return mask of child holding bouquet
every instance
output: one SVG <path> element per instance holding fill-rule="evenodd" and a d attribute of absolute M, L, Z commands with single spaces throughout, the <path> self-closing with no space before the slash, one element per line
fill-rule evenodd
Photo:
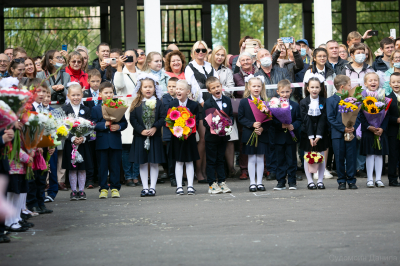
<path fill-rule="evenodd" d="M 205 135 L 206 161 L 206 166 L 207 180 L 209 184 L 209 188 L 208 193 L 212 194 L 229 193 L 231 192 L 225 181 L 224 159 L 228 140 L 230 139 L 229 135 L 224 136 L 220 136 L 216 134 L 212 134 L 210 125 L 206 120 L 207 115 L 207 110 L 212 108 L 220 112 L 223 111 L 230 119 L 233 124 L 233 111 L 230 98 L 222 95 L 222 85 L 217 77 L 209 77 L 206 81 L 206 86 L 208 91 L 212 96 L 204 102 L 203 111 L 203 118 L 204 116 L 203 124 L 206 129 Z M 217 173 L 218 179 L 218 184 L 216 181 L 215 173 Z"/>
<path fill-rule="evenodd" d="M 110 121 L 107 114 L 103 113 L 102 110 L 105 106 L 97 105 L 92 108 L 91 118 L 96 124 L 95 128 L 96 132 L 96 143 L 95 145 L 98 156 L 98 162 L 99 182 L 100 186 L 99 190 L 100 194 L 98 198 L 103 199 L 107 198 L 109 189 L 111 189 L 111 194 L 112 198 L 119 198 L 120 196 L 119 191 L 121 187 L 120 180 L 120 167 L 122 160 L 122 145 L 121 132 L 127 128 L 127 121 L 125 117 L 125 108 L 120 108 L 121 111 L 116 118 L 114 123 Z M 108 99 L 114 96 L 112 83 L 104 82 L 100 86 L 99 91 L 103 104 L 107 104 Z M 110 174 L 110 188 L 107 183 L 108 171 Z"/>
<path fill-rule="evenodd" d="M 250 181 L 249 191 L 252 192 L 261 191 L 265 191 L 265 187 L 262 183 L 262 179 L 264 170 L 264 156 L 267 152 L 268 140 L 268 133 L 267 131 L 272 122 L 268 121 L 263 123 L 265 117 L 261 114 L 262 119 L 257 120 L 255 112 L 260 112 L 254 102 L 255 98 L 262 101 L 267 101 L 266 91 L 263 76 L 253 77 L 251 74 L 250 78 L 246 78 L 245 92 L 243 98 L 240 102 L 238 110 L 238 122 L 243 125 L 242 138 L 243 147 L 242 152 L 248 155 L 248 169 Z M 258 139 L 257 145 L 250 140 L 255 131 Z M 257 110 L 253 112 L 254 106 Z M 256 172 L 257 174 L 257 183 L 256 180 Z"/>
<path fill-rule="evenodd" d="M 133 101 L 130 108 L 130 122 L 135 131 L 130 153 L 130 162 L 140 163 L 140 175 L 142 180 L 143 188 L 141 192 L 141 197 L 151 196 L 155 196 L 156 190 L 155 191 L 158 175 L 158 163 L 165 163 L 166 159 L 163 150 L 161 134 L 161 129 L 165 122 L 165 118 L 167 114 L 161 99 L 163 94 L 162 89 L 158 84 L 158 77 L 149 73 L 141 73 L 138 78 L 136 87 L 133 94 L 136 94 L 136 98 Z M 148 167 L 150 164 L 150 190 L 148 187 Z"/>
<path fill-rule="evenodd" d="M 70 200 L 86 200 L 86 194 L 84 191 L 86 179 L 86 170 L 93 168 L 93 164 L 89 146 L 87 142 L 89 138 L 84 136 L 78 137 L 70 135 L 65 141 L 63 152 L 62 168 L 69 170 L 69 177 L 71 188 Z M 62 107 L 62 108 L 67 116 L 73 114 L 76 118 L 80 117 L 85 119 L 90 120 L 90 108 L 83 105 L 81 102 L 83 95 L 82 88 L 80 84 L 76 82 L 71 82 L 68 91 L 67 97 L 69 98 L 70 102 Z M 78 146 L 77 150 L 83 158 L 83 162 L 72 164 L 71 159 L 71 153 Z M 77 191 L 77 182 L 79 186 L 79 191 Z"/>
<path fill-rule="evenodd" d="M 186 165 L 186 170 L 188 185 L 186 194 L 191 195 L 195 194 L 195 189 L 193 188 L 194 174 L 194 167 L 193 162 L 200 159 L 197 147 L 195 130 L 198 126 L 199 116 L 198 117 L 199 109 L 197 103 L 187 98 L 191 91 L 190 85 L 188 84 L 186 80 L 180 80 L 176 82 L 176 88 L 175 93 L 177 98 L 170 103 L 170 107 L 185 107 L 195 116 L 192 118 L 187 118 L 182 131 L 182 127 L 178 127 L 178 132 L 174 129 L 171 138 L 171 153 L 173 161 L 176 161 L 175 171 L 177 187 L 176 192 L 177 195 L 183 195 L 184 193 L 182 186 L 183 170 L 183 166 Z M 184 140 L 179 139 L 184 130 L 193 132 Z M 186 112 L 185 116 L 189 117 L 190 114 Z M 194 124 L 192 129 L 190 128 L 191 124 Z M 186 119 L 182 115 L 181 116 L 182 119 Z M 179 118 L 174 121 L 176 123 Z"/>
<path fill-rule="evenodd" d="M 328 132 L 327 128 L 326 103 L 324 84 L 325 78 L 319 74 L 308 73 L 304 79 L 305 85 L 305 92 L 306 98 L 302 99 L 300 103 L 300 109 L 302 121 L 301 130 L 301 136 L 300 149 L 304 150 L 306 155 L 311 151 L 323 153 L 329 146 Z M 317 185 L 313 182 L 312 175 L 309 170 L 309 164 L 306 157 L 303 165 L 308 182 L 307 189 L 325 189 L 323 182 L 325 165 L 325 161 L 322 157 L 322 162 L 318 164 L 318 181 Z"/>
<path fill-rule="evenodd" d="M 381 179 L 383 163 L 383 156 L 389 154 L 389 145 L 386 131 L 390 117 L 386 115 L 385 109 L 387 106 L 385 95 L 385 91 L 383 89 L 379 89 L 379 76 L 374 72 L 372 73 L 367 73 L 364 77 L 364 85 L 367 89 L 363 93 L 366 97 L 364 98 L 362 110 L 359 117 L 360 118 L 362 134 L 360 154 L 366 155 L 367 179 L 367 187 L 371 188 L 375 187 L 385 187 Z M 373 180 L 373 174 L 375 168 L 376 180 L 374 184 Z"/>
<path fill-rule="evenodd" d="M 296 184 L 296 172 L 297 168 L 296 147 L 296 141 L 294 133 L 301 127 L 301 120 L 299 104 L 290 100 L 290 96 L 292 92 L 291 84 L 289 80 L 285 79 L 279 82 L 277 86 L 278 88 L 277 92 L 280 97 L 279 99 L 273 97 L 270 101 L 270 110 L 273 116 L 273 124 L 275 131 L 275 153 L 277 157 L 277 179 L 278 183 L 274 190 L 282 190 L 286 189 L 286 176 L 288 176 L 289 189 L 293 190 L 297 189 Z M 285 109 L 286 115 L 283 116 L 282 110 L 278 109 Z M 282 123 L 280 120 L 285 120 L 286 123 Z M 280 108 L 273 108 L 278 105 Z M 293 121 L 290 124 L 286 121 Z M 288 119 L 290 115 L 291 119 Z M 278 113 L 280 117 L 278 118 Z"/>

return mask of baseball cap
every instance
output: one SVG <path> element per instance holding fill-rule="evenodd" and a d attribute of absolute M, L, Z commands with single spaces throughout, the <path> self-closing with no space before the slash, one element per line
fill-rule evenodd
<path fill-rule="evenodd" d="M 301 39 L 296 42 L 297 43 L 303 43 L 307 45 L 308 47 L 309 45 L 309 44 L 307 40 L 305 39 Z"/>

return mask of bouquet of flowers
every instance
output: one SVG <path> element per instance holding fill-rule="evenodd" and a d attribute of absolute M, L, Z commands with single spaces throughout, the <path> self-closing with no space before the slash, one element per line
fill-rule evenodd
<path fill-rule="evenodd" d="M 156 100 L 146 100 L 144 105 L 143 106 L 143 113 L 142 117 L 146 130 L 147 130 L 151 129 L 155 121 L 155 114 Z M 147 137 L 144 143 L 144 147 L 148 152 L 150 148 L 150 139 L 151 138 Z"/>
<path fill-rule="evenodd" d="M 102 113 L 105 120 L 113 122 L 119 122 L 125 114 L 125 113 L 128 108 L 128 107 L 124 101 L 120 99 L 114 99 L 108 98 L 107 100 L 103 102 L 102 107 Z"/>
<path fill-rule="evenodd" d="M 182 106 L 178 107 L 174 107 L 169 109 L 165 120 L 166 122 L 166 127 L 168 127 L 174 136 L 181 140 L 186 140 L 192 134 L 196 132 L 196 120 L 195 116 L 190 112 L 188 108 Z"/>
<path fill-rule="evenodd" d="M 73 118 L 73 115 L 71 115 L 64 121 L 69 124 L 72 123 L 72 125 L 69 133 L 73 136 L 71 140 L 73 150 L 71 156 L 72 154 L 71 161 L 73 167 L 76 167 L 75 163 L 80 163 L 84 161 L 82 156 L 78 151 L 79 145 L 75 145 L 73 142 L 76 136 L 77 137 L 82 137 L 90 135 L 94 130 L 95 129 L 95 125 L 92 121 L 79 117 Z"/>
<path fill-rule="evenodd" d="M 28 114 L 29 115 L 28 120 L 25 124 L 22 131 L 23 135 L 22 137 L 25 147 L 29 155 L 36 148 L 42 137 L 48 117 L 46 114 L 29 111 Z M 32 164 L 28 164 L 26 176 L 28 180 L 33 177 L 33 173 Z"/>
<path fill-rule="evenodd" d="M 346 126 L 344 127 L 350 128 L 354 126 L 359 112 L 361 108 L 362 102 L 362 96 L 361 94 L 363 90 L 361 86 L 359 86 L 340 94 L 342 93 L 335 93 L 342 99 L 339 103 L 339 107 L 338 112 L 342 113 L 342 123 Z M 350 141 L 354 139 L 354 133 L 344 133 L 344 141 Z"/>
<path fill-rule="evenodd" d="M 272 116 L 270 111 L 265 102 L 257 98 L 255 98 L 255 99 L 251 101 L 252 100 L 248 99 L 249 104 L 251 108 L 256 121 L 256 122 L 260 122 L 263 123 L 272 120 Z M 259 146 L 258 145 L 258 136 L 254 130 L 246 145 L 250 144 L 252 146 L 255 142 L 255 147 Z"/>
<path fill-rule="evenodd" d="M 17 115 L 12 111 L 8 104 L 1 100 L 0 101 L 0 130 L 3 129 L 17 121 L 18 119 Z"/>
<path fill-rule="evenodd" d="M 382 88 L 380 91 L 369 91 L 365 90 L 363 93 L 364 97 L 362 108 L 364 114 L 369 124 L 378 129 L 381 125 L 391 104 L 391 98 L 385 97 L 385 92 Z M 373 147 L 381 150 L 380 136 L 374 134 L 374 140 Z"/>
<path fill-rule="evenodd" d="M 291 124 L 292 122 L 291 113 L 291 109 L 289 101 L 281 98 L 279 99 L 275 97 L 274 97 L 270 99 L 269 105 L 270 111 L 274 117 L 275 116 L 282 124 Z M 293 131 L 289 130 L 290 135 L 291 134 L 293 141 L 297 142 L 297 139 Z M 287 132 L 287 129 L 284 131 Z"/>
<path fill-rule="evenodd" d="M 223 111 L 222 110 L 218 111 L 218 110 L 214 108 L 211 108 L 206 110 L 206 116 L 205 120 L 206 120 L 210 127 L 210 131 L 211 133 L 222 137 L 231 135 L 233 130 L 232 126 L 232 122 L 229 116 Z"/>
<path fill-rule="evenodd" d="M 324 156 L 320 153 L 311 151 L 304 155 L 304 159 L 308 164 L 308 169 L 310 173 L 317 173 L 318 171 L 319 164 L 323 162 L 324 160 Z"/>

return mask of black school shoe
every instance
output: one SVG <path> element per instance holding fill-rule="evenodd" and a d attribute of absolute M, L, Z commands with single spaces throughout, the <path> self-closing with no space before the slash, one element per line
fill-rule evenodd
<path fill-rule="evenodd" d="M 8 238 L 5 234 L 1 233 L 0 236 L 0 243 L 9 243 L 10 242 L 10 238 Z"/>
<path fill-rule="evenodd" d="M 257 190 L 260 191 L 266 191 L 265 186 L 263 184 L 259 184 L 258 186 L 257 184 Z"/>
<path fill-rule="evenodd" d="M 252 192 L 256 192 L 257 190 L 257 188 L 255 184 L 253 184 L 249 186 L 249 191 Z"/>
<path fill-rule="evenodd" d="M 286 188 L 285 184 L 281 183 L 278 183 L 274 189 L 272 190 L 285 190 Z"/>
<path fill-rule="evenodd" d="M 359 188 L 355 185 L 357 184 L 351 184 L 353 183 L 349 184 L 348 185 L 349 189 L 357 189 Z"/>
<path fill-rule="evenodd" d="M 31 228 L 35 226 L 34 225 L 33 223 L 30 223 L 24 220 L 20 220 L 18 223 L 23 227 Z"/>
<path fill-rule="evenodd" d="M 148 192 L 148 196 L 155 196 L 156 194 L 156 190 L 152 188 L 150 188 Z"/>
<path fill-rule="evenodd" d="M 5 226 L 6 231 L 13 232 L 24 232 L 28 230 L 30 229 L 27 227 L 21 226 L 18 228 L 12 228 L 13 225 L 17 225 L 17 223 L 14 223 L 9 226 Z"/>
<path fill-rule="evenodd" d="M 398 187 L 400 187 L 400 183 L 397 182 L 399 181 L 395 181 L 393 182 L 389 182 L 389 186 Z"/>
<path fill-rule="evenodd" d="M 45 205 L 43 205 L 39 207 L 44 213 L 45 214 L 53 213 L 53 210 L 47 209 Z"/>
<path fill-rule="evenodd" d="M 346 190 L 346 183 L 340 183 L 338 187 L 339 190 Z"/>
<path fill-rule="evenodd" d="M 35 212 L 39 214 L 45 214 L 45 212 L 39 207 L 30 207 L 32 208 L 28 208 L 31 212 Z"/>

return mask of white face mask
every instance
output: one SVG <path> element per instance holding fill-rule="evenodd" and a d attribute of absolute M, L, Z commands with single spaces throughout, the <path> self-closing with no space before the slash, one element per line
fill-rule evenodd
<path fill-rule="evenodd" d="M 355 62 L 359 63 L 359 64 L 364 62 L 366 58 L 366 55 L 364 54 L 356 54 L 355 57 Z"/>
<path fill-rule="evenodd" d="M 260 58 L 260 62 L 263 67 L 269 67 L 272 63 L 272 61 L 270 57 L 265 57 L 261 59 Z"/>

